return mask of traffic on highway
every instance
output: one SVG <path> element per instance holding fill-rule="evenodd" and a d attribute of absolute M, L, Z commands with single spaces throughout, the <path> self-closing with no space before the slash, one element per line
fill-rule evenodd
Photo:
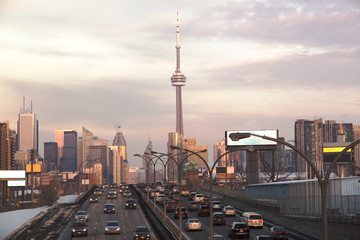
<path fill-rule="evenodd" d="M 69 222 L 59 239 L 65 240 L 73 238 L 90 239 L 148 239 L 157 239 L 155 233 L 152 229 L 140 207 L 137 207 L 137 200 L 136 198 L 130 189 L 123 189 L 122 187 L 113 185 L 111 187 L 105 185 L 96 189 L 89 199 L 76 213 L 73 220 Z"/>

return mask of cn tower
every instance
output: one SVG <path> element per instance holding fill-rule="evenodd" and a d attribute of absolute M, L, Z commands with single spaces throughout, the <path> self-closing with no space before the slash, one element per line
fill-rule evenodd
<path fill-rule="evenodd" d="M 180 49 L 179 24 L 179 20 L 177 16 L 177 21 L 176 42 L 176 67 L 175 72 L 171 78 L 172 86 L 176 86 L 176 133 L 178 133 L 182 137 L 184 133 L 183 124 L 182 104 L 182 100 L 181 87 L 185 85 L 186 79 L 186 77 L 181 73 L 180 62 Z"/>

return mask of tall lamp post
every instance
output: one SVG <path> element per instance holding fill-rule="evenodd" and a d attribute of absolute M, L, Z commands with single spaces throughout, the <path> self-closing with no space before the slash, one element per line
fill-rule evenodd
<path fill-rule="evenodd" d="M 147 186 L 147 201 L 149 201 L 149 191 L 150 193 L 149 186 L 149 170 L 150 162 L 152 162 L 153 164 L 153 162 L 152 158 L 149 157 L 145 155 L 134 154 L 133 156 L 142 158 L 147 164 L 147 169 L 146 167 L 147 175 L 146 173 L 147 179 L 146 178 Z"/>
<path fill-rule="evenodd" d="M 231 133 L 229 136 L 233 141 L 237 141 L 241 139 L 248 138 L 252 136 L 261 138 L 267 140 L 273 141 L 287 146 L 295 151 L 302 156 L 309 165 L 315 174 L 318 180 L 319 185 L 321 190 L 322 214 L 323 222 L 323 239 L 328 240 L 328 232 L 327 209 L 327 203 L 326 199 L 327 195 L 327 186 L 329 181 L 330 175 L 336 164 L 339 160 L 348 150 L 352 148 L 356 145 L 360 143 L 360 140 L 357 140 L 351 143 L 340 152 L 331 164 L 324 178 L 323 178 L 318 170 L 311 160 L 303 153 L 297 148 L 293 145 L 284 141 L 274 138 L 266 136 L 263 136 L 251 133 Z"/>
<path fill-rule="evenodd" d="M 215 166 L 222 157 L 234 151 L 228 151 L 219 156 L 214 162 L 212 167 L 210 169 L 210 167 L 206 161 L 202 156 L 198 154 L 200 152 L 195 152 L 191 150 L 187 149 L 181 148 L 181 150 L 188 152 L 197 156 L 201 159 L 206 166 L 209 172 L 210 182 L 209 180 L 210 198 L 210 204 L 211 202 L 210 209 L 210 239 L 213 239 L 213 216 L 212 202 L 213 198 L 212 183 L 212 175 L 213 171 L 215 168 Z M 180 149 L 180 148 L 176 146 L 172 146 L 169 148 L 174 149 Z M 236 151 L 238 150 L 233 150 Z"/>
<path fill-rule="evenodd" d="M 171 159 L 175 164 L 178 168 L 178 182 L 179 192 L 181 188 L 181 173 L 182 167 L 185 161 L 186 160 L 192 155 L 197 154 L 195 153 L 205 152 L 208 150 L 206 149 L 196 152 L 194 152 L 190 154 L 183 159 L 182 158 L 181 162 L 177 162 L 173 155 L 159 152 L 153 151 L 151 153 L 158 154 L 161 156 L 166 156 L 169 158 L 168 161 Z M 182 198 L 180 193 L 179 196 L 179 240 L 183 239 L 182 238 L 182 221 L 181 206 L 181 202 Z M 180 149 L 179 147 L 178 149 Z M 181 152 L 180 154 L 182 154 Z"/>
<path fill-rule="evenodd" d="M 166 192 L 166 188 L 167 182 L 166 171 L 167 165 L 170 161 L 170 159 L 169 157 L 167 161 L 165 161 L 162 159 L 160 158 L 164 155 L 159 154 L 159 157 L 157 154 L 159 153 L 152 151 L 150 152 L 153 154 L 155 154 L 153 155 L 159 159 L 156 160 L 158 160 L 163 164 L 164 174 L 164 181 L 165 185 L 164 190 L 164 203 L 163 201 L 164 207 L 164 221 L 166 221 L 166 197 L 167 199 Z"/>
<path fill-rule="evenodd" d="M 88 163 L 87 164 L 89 163 L 94 164 L 96 161 L 103 160 L 101 158 L 97 159 L 85 160 L 81 162 L 78 168 L 79 175 L 78 190 L 78 195 L 80 198 L 81 184 L 81 179 L 82 181 L 81 174 L 81 168 L 84 163 Z"/>

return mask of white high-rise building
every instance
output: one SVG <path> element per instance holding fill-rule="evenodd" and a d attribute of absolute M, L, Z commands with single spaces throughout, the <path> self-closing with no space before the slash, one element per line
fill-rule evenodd
<path fill-rule="evenodd" d="M 17 140 L 18 144 L 17 146 L 17 150 L 24 150 L 34 149 L 37 153 L 38 149 L 38 121 L 36 115 L 32 113 L 32 103 L 30 109 L 26 109 L 25 106 L 25 99 L 24 97 L 23 107 L 20 111 L 18 118 L 17 127 Z"/>

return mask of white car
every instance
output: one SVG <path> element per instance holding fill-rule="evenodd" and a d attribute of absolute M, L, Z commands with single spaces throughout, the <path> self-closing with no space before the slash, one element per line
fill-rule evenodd
<path fill-rule="evenodd" d="M 164 199 L 164 194 L 161 194 L 157 195 L 155 199 L 156 203 L 158 203 L 162 200 Z"/>
<path fill-rule="evenodd" d="M 204 198 L 203 194 L 196 194 L 194 198 L 194 201 L 199 202 L 201 202 Z"/>
<path fill-rule="evenodd" d="M 200 220 L 198 219 L 189 219 L 186 224 L 185 227 L 186 230 L 188 231 L 193 230 L 197 230 L 201 231 L 202 230 L 202 226 Z"/>
<path fill-rule="evenodd" d="M 224 212 L 226 216 L 235 216 L 236 212 L 236 211 L 233 207 L 229 205 L 229 206 L 224 207 L 223 213 Z"/>
<path fill-rule="evenodd" d="M 262 215 L 254 212 L 244 212 L 242 216 L 247 220 L 247 223 L 249 227 L 257 227 L 262 228 L 263 226 L 263 220 Z"/>
<path fill-rule="evenodd" d="M 131 194 L 131 190 L 128 189 L 124 191 L 124 196 L 127 197 L 131 197 L 132 193 Z"/>

